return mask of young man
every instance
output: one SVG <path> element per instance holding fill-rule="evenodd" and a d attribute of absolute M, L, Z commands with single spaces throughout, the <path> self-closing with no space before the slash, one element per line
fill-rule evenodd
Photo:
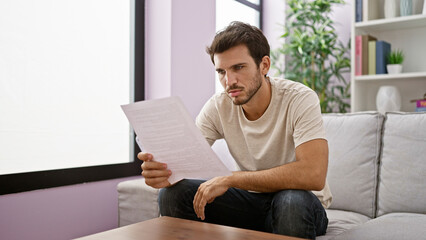
<path fill-rule="evenodd" d="M 207 50 L 215 67 L 225 91 L 212 97 L 205 105 L 196 120 L 196 124 L 211 145 L 218 139 L 224 138 L 241 171 L 236 171 L 230 176 L 220 176 L 207 181 L 195 180 L 183 180 L 171 186 L 167 178 L 172 174 L 165 164 L 156 162 L 154 156 L 148 153 L 141 153 L 137 156 L 144 161 L 142 168 L 146 183 L 155 188 L 162 188 L 159 197 L 160 213 L 164 215 L 195 220 L 199 219 L 209 222 L 312 239 L 319 235 L 325 234 L 328 222 L 324 208 L 331 204 L 331 195 L 326 180 L 328 161 L 328 147 L 323 126 L 318 97 L 313 91 L 301 84 L 292 81 L 266 77 L 270 67 L 269 44 L 261 31 L 255 27 L 239 22 L 234 22 L 216 35 L 211 45 Z"/>

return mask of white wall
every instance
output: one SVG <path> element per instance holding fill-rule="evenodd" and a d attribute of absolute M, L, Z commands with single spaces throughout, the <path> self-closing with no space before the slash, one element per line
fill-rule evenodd
<path fill-rule="evenodd" d="M 285 0 L 264 0 L 263 3 L 264 4 L 263 9 L 263 31 L 269 42 L 271 50 L 273 51 L 276 49 L 281 47 L 284 42 L 284 39 L 280 37 L 283 34 L 285 21 Z M 271 68 L 268 74 L 270 76 L 276 76 L 276 70 Z"/>
<path fill-rule="evenodd" d="M 277 48 L 281 46 L 284 41 L 280 37 L 283 33 L 284 28 L 283 28 L 285 21 L 285 0 L 263 0 L 263 31 L 268 40 L 272 50 Z"/>

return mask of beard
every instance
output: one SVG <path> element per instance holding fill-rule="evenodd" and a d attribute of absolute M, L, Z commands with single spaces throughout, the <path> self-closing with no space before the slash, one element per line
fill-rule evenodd
<path fill-rule="evenodd" d="M 236 84 L 232 85 L 225 90 L 228 92 L 231 90 L 235 90 L 236 89 L 241 90 L 244 94 L 246 96 L 238 96 L 233 99 L 233 103 L 236 105 L 243 105 L 249 102 L 252 98 L 258 91 L 260 88 L 262 84 L 262 77 L 260 73 L 259 72 L 252 80 L 247 88 L 241 87 Z"/>

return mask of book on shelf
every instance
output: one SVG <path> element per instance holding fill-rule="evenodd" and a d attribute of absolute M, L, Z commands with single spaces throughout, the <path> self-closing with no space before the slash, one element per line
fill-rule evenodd
<path fill-rule="evenodd" d="M 378 40 L 377 42 L 376 40 L 376 74 L 386 74 L 387 72 L 387 67 L 386 69 L 387 61 L 387 57 L 391 50 L 391 44 L 387 42 L 382 40 Z"/>
<path fill-rule="evenodd" d="M 376 40 L 372 40 L 368 42 L 368 74 L 371 75 L 375 75 L 376 73 Z"/>
<path fill-rule="evenodd" d="M 363 0 L 362 6 L 363 10 L 362 17 L 362 21 L 367 21 L 377 19 L 379 18 L 379 14 L 380 8 L 383 8 L 383 4 L 382 6 L 379 1 L 375 0 Z"/>
<path fill-rule="evenodd" d="M 355 17 L 356 22 L 360 22 L 363 21 L 362 15 L 363 11 L 363 5 L 362 7 L 363 0 L 356 0 L 355 5 L 356 3 L 355 12 Z"/>
<path fill-rule="evenodd" d="M 355 3 L 355 21 L 358 22 L 363 22 L 379 18 L 378 13 L 379 15 L 379 10 L 382 6 L 380 5 L 379 1 L 373 0 L 356 0 Z"/>
<path fill-rule="evenodd" d="M 416 112 L 426 112 L 426 92 L 423 99 L 420 99 L 412 100 L 409 102 L 416 102 Z"/>
<path fill-rule="evenodd" d="M 357 35 L 355 38 L 355 74 L 356 76 L 363 75 L 367 75 L 368 73 L 368 65 L 369 67 L 368 60 L 368 42 L 370 41 L 377 40 L 376 38 L 370 35 Z"/>

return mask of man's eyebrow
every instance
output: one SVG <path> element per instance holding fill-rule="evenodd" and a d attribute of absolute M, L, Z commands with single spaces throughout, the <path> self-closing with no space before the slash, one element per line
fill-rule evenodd
<path fill-rule="evenodd" d="M 243 65 L 247 65 L 247 63 L 245 62 L 241 62 L 243 63 L 238 63 L 231 66 L 231 68 L 237 66 Z"/>
<path fill-rule="evenodd" d="M 247 65 L 247 63 L 245 62 L 240 62 L 242 63 L 237 63 L 230 66 L 230 68 L 233 68 L 237 66 L 243 65 Z M 214 69 L 217 71 L 220 71 L 225 69 L 219 68 Z"/>

